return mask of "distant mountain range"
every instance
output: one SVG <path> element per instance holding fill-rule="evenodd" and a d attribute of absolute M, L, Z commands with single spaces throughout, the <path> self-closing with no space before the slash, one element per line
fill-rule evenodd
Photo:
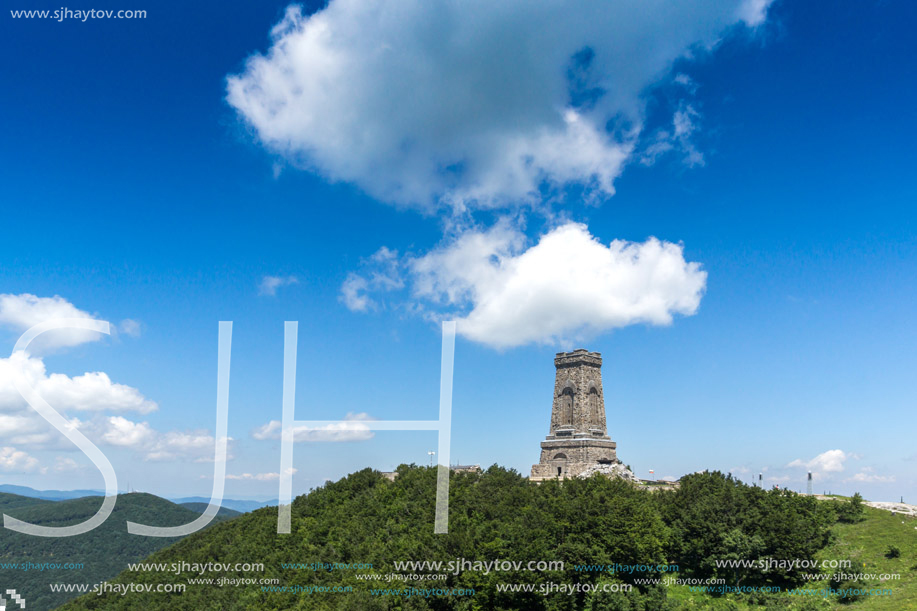
<path fill-rule="evenodd" d="M 28 497 L 55 501 L 81 498 L 89 496 L 100 496 L 105 494 L 104 491 L 94 490 L 72 490 L 68 491 L 58 490 L 37 490 L 29 487 L 4 484 L 0 486 L 0 493 L 5 493 Z"/>
<path fill-rule="evenodd" d="M 106 492 L 99 490 L 37 490 L 29 487 L 5 484 L 0 484 L 0 492 L 38 499 L 54 501 L 69 500 L 92 496 L 102 496 Z M 259 508 L 277 504 L 272 501 L 266 501 L 238 499 L 222 499 L 221 508 L 231 509 L 237 512 L 245 513 Z M 209 504 L 210 497 L 191 496 L 193 497 L 171 498 L 167 499 L 177 504 L 196 503 Z M 123 491 L 118 494 L 125 494 Z"/>
<path fill-rule="evenodd" d="M 209 505 L 209 501 L 207 502 L 190 502 L 178 503 L 179 505 L 202 515 Z M 231 518 L 242 514 L 242 512 L 225 507 L 221 507 L 217 515 L 218 517 Z"/>
<path fill-rule="evenodd" d="M 243 500 L 233 499 L 223 499 L 221 503 L 221 509 L 228 509 L 242 513 L 246 513 L 267 506 L 276 505 L 276 502 L 270 501 Z M 202 504 L 203 506 L 199 512 L 203 512 L 204 508 L 209 505 L 210 497 L 196 497 L 185 497 L 168 499 L 174 502 L 182 505 L 195 504 Z"/>

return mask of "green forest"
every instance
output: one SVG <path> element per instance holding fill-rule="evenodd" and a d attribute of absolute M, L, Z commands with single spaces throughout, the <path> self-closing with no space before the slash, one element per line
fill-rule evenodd
<path fill-rule="evenodd" d="M 652 490 L 604 477 L 534 484 L 514 471 L 494 466 L 482 473 L 451 474 L 449 533 L 433 534 L 435 468 L 402 465 L 394 482 L 370 469 L 359 471 L 293 500 L 291 535 L 277 535 L 277 508 L 263 508 L 190 536 L 150 556 L 149 563 L 264 563 L 263 572 L 226 571 L 206 577 L 263 580 L 245 585 L 208 585 L 187 582 L 200 575 L 156 571 L 124 573 L 113 582 L 141 584 L 188 584 L 181 594 L 144 593 L 85 595 L 63 609 L 405 609 L 648 610 L 711 608 L 820 609 L 853 602 L 836 597 L 788 596 L 785 589 L 804 585 L 811 568 L 717 567 L 715 560 L 797 559 L 814 561 L 837 541 L 836 529 L 864 521 L 865 509 L 859 497 L 825 502 L 789 491 L 754 488 L 716 471 L 687 475 L 676 490 Z M 396 570 L 394 562 L 457 560 L 482 561 L 563 561 L 549 570 L 453 571 L 440 580 L 387 581 L 388 574 L 425 570 Z M 769 593 L 693 593 L 687 587 L 645 583 L 647 579 L 675 576 L 681 579 L 721 579 L 728 585 L 785 590 Z M 543 594 L 537 589 L 543 584 L 631 584 L 630 591 L 558 592 Z M 595 570 L 611 565 L 678 565 L 678 573 Z M 317 570 L 285 566 L 319 562 L 369 565 L 373 568 Z M 402 595 L 411 588 L 461 589 L 462 595 Z M 902 555 L 913 557 L 913 538 Z M 518 584 L 517 591 L 505 591 L 501 584 Z"/>
<path fill-rule="evenodd" d="M 156 538 L 131 535 L 126 531 L 126 522 L 131 521 L 158 526 L 171 526 L 189 523 L 202 512 L 193 507 L 185 507 L 145 492 L 119 495 L 113 512 L 105 522 L 92 531 L 72 537 L 37 537 L 20 533 L 4 528 L 0 530 L 0 583 L 4 589 L 12 588 L 24 597 L 29 609 L 43 610 L 53 608 L 72 598 L 73 594 L 50 591 L 49 583 L 55 581 L 74 583 L 96 583 L 113 577 L 124 570 L 127 563 L 140 560 L 157 550 L 176 542 L 179 538 Z M 102 502 L 102 497 L 94 496 L 69 500 L 51 501 L 0 492 L 0 512 L 33 524 L 59 527 L 83 522 L 97 512 Z M 60 565 L 81 564 L 82 568 L 61 570 L 23 570 L 22 563 Z M 213 522 L 219 522 L 239 514 L 233 511 L 222 509 Z"/>

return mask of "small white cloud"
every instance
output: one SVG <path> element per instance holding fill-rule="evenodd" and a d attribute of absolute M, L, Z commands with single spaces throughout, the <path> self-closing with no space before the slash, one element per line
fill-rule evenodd
<path fill-rule="evenodd" d="M 749 0 L 741 5 L 739 12 L 739 17 L 747 24 L 751 27 L 757 26 L 765 21 L 767 9 L 773 0 Z"/>
<path fill-rule="evenodd" d="M 108 444 L 118 446 L 134 447 L 149 443 L 156 435 L 152 428 L 145 422 L 133 422 L 123 417 L 117 416 L 108 418 L 107 423 L 107 428 L 102 435 L 102 439 Z"/>
<path fill-rule="evenodd" d="M 356 413 L 348 412 L 343 421 L 322 427 L 312 428 L 304 426 L 294 426 L 294 442 L 343 442 L 368 440 L 374 437 L 373 431 L 360 422 L 374 420 L 367 413 Z M 280 439 L 282 424 L 279 420 L 272 420 L 252 432 L 252 437 L 259 440 L 274 439 Z"/>
<path fill-rule="evenodd" d="M 70 472 L 79 470 L 81 467 L 73 458 L 57 456 L 55 463 L 54 470 L 58 472 Z"/>
<path fill-rule="evenodd" d="M 365 312 L 378 307 L 378 303 L 368 295 L 372 292 L 380 292 L 396 290 L 404 287 L 404 282 L 400 268 L 401 263 L 397 251 L 389 249 L 383 246 L 367 260 L 362 262 L 373 269 L 366 277 L 353 273 L 349 274 L 342 285 L 340 298 L 347 308 L 356 312 Z"/>
<path fill-rule="evenodd" d="M 49 297 L 40 297 L 26 293 L 18 295 L 0 293 L 0 325 L 22 332 L 38 324 L 55 319 L 72 318 L 95 320 L 92 315 L 75 307 L 72 303 L 59 296 Z M 57 329 L 45 333 L 35 338 L 29 347 L 29 353 L 36 354 L 52 351 L 59 348 L 69 347 L 100 340 L 103 335 L 94 331 L 82 329 Z"/>
<path fill-rule="evenodd" d="M 851 477 L 844 480 L 846 482 L 873 483 L 891 483 L 895 482 L 895 476 L 883 476 L 875 473 L 875 470 L 871 467 L 862 467 L 860 471 Z"/>
<path fill-rule="evenodd" d="M 692 94 L 696 92 L 697 87 L 697 83 L 688 75 L 684 73 L 678 73 L 674 78 L 674 82 L 684 87 L 688 92 Z"/>
<path fill-rule="evenodd" d="M 270 472 L 264 473 L 253 474 L 249 473 L 235 474 L 227 474 L 225 479 L 234 480 L 243 480 L 266 481 L 272 481 L 279 480 L 280 474 L 276 472 Z M 292 468 L 288 470 L 291 475 L 295 475 L 298 469 Z"/>
<path fill-rule="evenodd" d="M 349 273 L 342 286 L 340 299 L 349 310 L 356 312 L 365 312 L 376 307 L 376 302 L 371 299 L 367 293 L 370 289 L 368 281 L 364 278 L 355 273 Z"/>
<path fill-rule="evenodd" d="M 10 446 L 0 447 L 0 470 L 7 472 L 33 472 L 39 469 L 39 461 L 25 452 Z"/>
<path fill-rule="evenodd" d="M 856 454 L 847 453 L 839 449 L 824 452 L 806 462 L 800 459 L 796 459 L 787 465 L 788 468 L 799 467 L 803 467 L 813 471 L 813 474 L 833 473 L 842 472 L 845 467 L 845 461 L 849 459 L 857 459 Z"/>
<path fill-rule="evenodd" d="M 278 288 L 291 285 L 298 284 L 299 282 L 298 278 L 292 275 L 283 277 L 277 276 L 264 276 L 259 286 L 259 295 L 266 296 L 276 296 Z"/>
<path fill-rule="evenodd" d="M 699 129 L 701 115 L 692 104 L 682 102 L 674 113 L 670 129 L 661 129 L 656 132 L 650 142 L 641 149 L 639 155 L 639 161 L 644 165 L 652 165 L 663 155 L 671 151 L 676 151 L 682 154 L 682 163 L 689 167 L 703 166 L 705 162 L 703 155 L 694 143 L 694 135 Z"/>
<path fill-rule="evenodd" d="M 141 322 L 131 319 L 124 319 L 119 326 L 119 330 L 124 334 L 133 337 L 140 337 L 141 333 Z"/>
<path fill-rule="evenodd" d="M 692 138 L 693 134 L 697 131 L 700 118 L 700 114 L 691 104 L 684 104 L 676 112 L 673 118 L 674 138 L 683 153 L 683 163 L 689 167 L 703 166 L 705 162 L 703 155 L 696 147 Z"/>
<path fill-rule="evenodd" d="M 272 420 L 252 431 L 252 437 L 257 440 L 276 439 L 280 439 L 280 432 L 282 425 L 281 421 L 277 420 Z"/>
<path fill-rule="evenodd" d="M 155 443 L 148 449 L 145 456 L 145 460 L 156 461 L 185 460 L 190 459 L 196 462 L 214 462 L 215 437 L 205 430 L 188 432 L 171 431 L 157 435 Z M 231 452 L 232 438 L 228 438 L 227 443 L 227 460 L 232 458 Z"/>

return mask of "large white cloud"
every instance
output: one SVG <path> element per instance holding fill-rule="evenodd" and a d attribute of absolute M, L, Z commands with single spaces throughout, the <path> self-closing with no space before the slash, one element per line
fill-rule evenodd
<path fill-rule="evenodd" d="M 414 309 L 423 308 L 434 317 L 455 316 L 458 332 L 467 338 L 500 349 L 528 343 L 548 343 L 566 345 L 603 331 L 639 323 L 668 325 L 676 314 L 693 315 L 697 310 L 706 285 L 706 273 L 699 264 L 685 261 L 682 246 L 653 238 L 641 243 L 615 240 L 606 245 L 592 236 L 584 225 L 570 222 L 547 233 L 534 245 L 527 248 L 524 235 L 503 222 L 488 230 L 466 232 L 452 242 L 418 258 L 405 258 L 404 273 L 410 276 Z M 357 302 L 371 298 L 358 293 Z"/>
<path fill-rule="evenodd" d="M 47 374 L 44 362 L 41 358 L 29 356 L 22 352 L 16 352 L 8 358 L 0 358 L 0 412 L 8 412 L 26 409 L 28 405 L 16 388 L 13 376 L 21 376 L 25 382 L 34 388 L 47 402 L 60 411 L 70 410 L 85 411 L 135 411 L 146 414 L 159 408 L 155 402 L 146 398 L 136 388 L 113 382 L 105 372 L 89 372 L 73 377 L 56 373 Z"/>
<path fill-rule="evenodd" d="M 293 5 L 272 31 L 272 45 L 266 53 L 251 56 L 240 74 L 228 77 L 227 98 L 267 147 L 297 164 L 317 169 L 330 179 L 353 182 L 380 199 L 410 205 L 492 206 L 536 198 L 541 188 L 576 183 L 599 195 L 613 194 L 613 184 L 632 152 L 643 124 L 646 91 L 670 72 L 673 62 L 696 46 L 712 47 L 732 25 L 762 23 L 769 0 L 649 0 L 633 1 L 581 0 L 576 3 L 473 0 L 458 2 L 332 0 L 325 8 L 307 17 Z M 687 137 L 692 118 L 683 108 L 673 121 L 677 138 Z"/>
<path fill-rule="evenodd" d="M 61 296 L 43 297 L 25 293 L 17 295 L 11 294 L 0 294 L 0 325 L 22 332 L 40 323 L 55 319 L 68 318 L 95 319 L 92 315 L 78 308 Z M 59 348 L 73 346 L 101 339 L 102 335 L 98 332 L 79 329 L 59 329 L 47 332 L 36 338 L 29 347 L 29 351 L 34 354 Z"/>

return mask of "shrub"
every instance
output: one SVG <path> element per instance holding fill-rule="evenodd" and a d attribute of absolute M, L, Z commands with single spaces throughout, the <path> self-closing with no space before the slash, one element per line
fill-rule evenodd
<path fill-rule="evenodd" d="M 864 520 L 865 508 L 862 497 L 859 493 L 855 493 L 848 501 L 838 504 L 837 509 L 838 520 L 847 523 L 855 523 Z"/>

